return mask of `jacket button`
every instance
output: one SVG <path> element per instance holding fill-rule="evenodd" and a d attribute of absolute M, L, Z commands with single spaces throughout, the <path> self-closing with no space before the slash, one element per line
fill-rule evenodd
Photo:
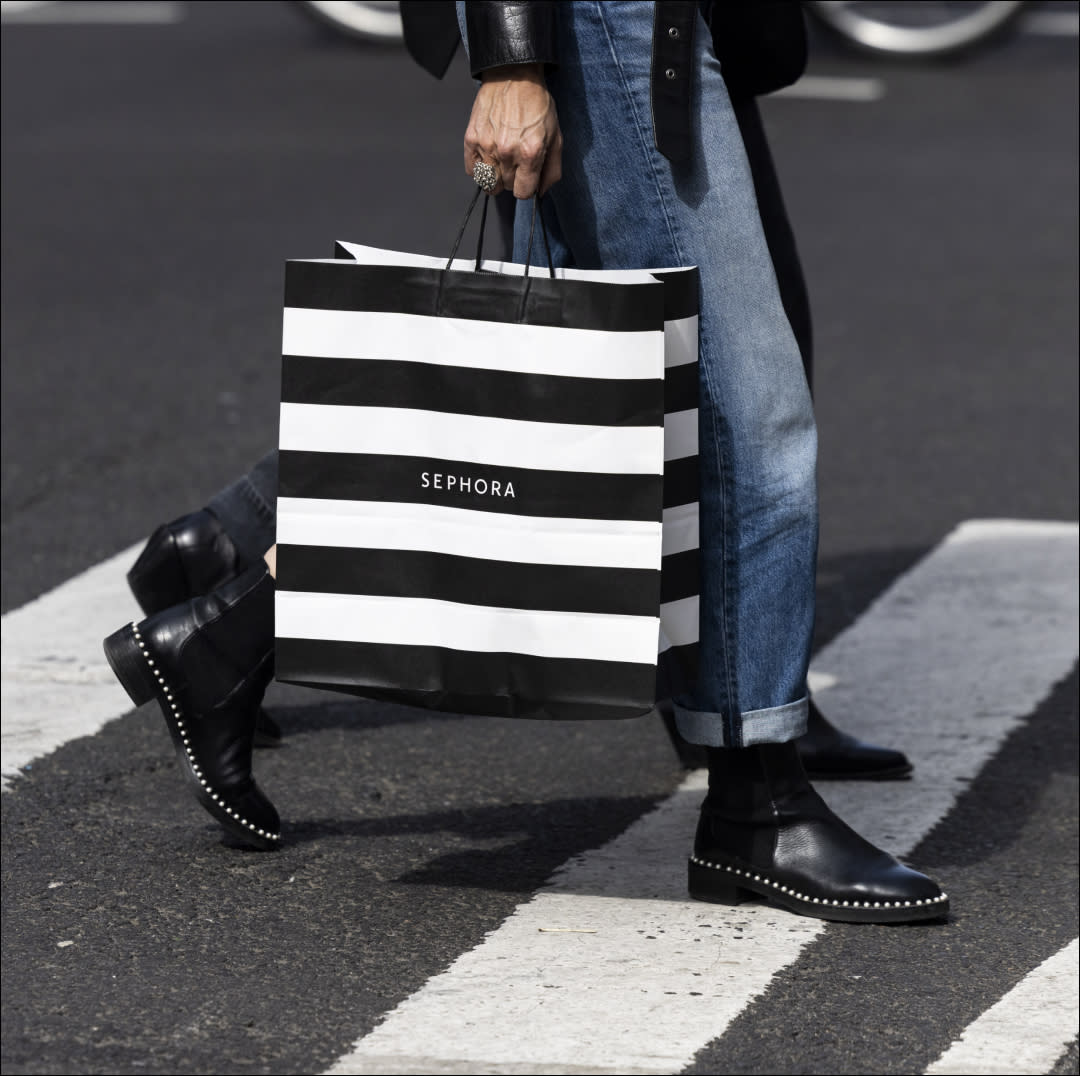
<path fill-rule="evenodd" d="M 679 37 L 679 29 L 673 26 L 669 28 L 668 33 L 669 37 L 674 39 Z"/>
<path fill-rule="evenodd" d="M 665 77 L 670 80 L 676 79 L 677 75 L 675 68 L 669 68 L 665 70 Z"/>

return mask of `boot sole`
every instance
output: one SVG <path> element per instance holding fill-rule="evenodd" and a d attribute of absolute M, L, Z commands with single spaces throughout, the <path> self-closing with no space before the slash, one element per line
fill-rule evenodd
<path fill-rule="evenodd" d="M 209 787 L 191 751 L 183 717 L 170 689 L 149 655 L 135 625 L 130 624 L 104 639 L 105 655 L 113 672 L 135 705 L 140 706 L 153 700 L 157 702 L 170 733 L 180 764 L 181 771 L 201 805 L 231 834 L 247 845 L 263 851 L 275 850 L 280 847 L 280 835 L 269 833 L 246 821 L 228 806 L 223 798 Z"/>
<path fill-rule="evenodd" d="M 770 879 L 760 873 L 726 864 L 709 863 L 691 856 L 688 863 L 688 886 L 690 896 L 697 900 L 734 906 L 745 901 L 763 899 L 800 915 L 833 921 L 882 924 L 914 922 L 946 918 L 950 902 L 944 893 L 938 898 L 913 901 L 871 902 L 833 900 L 808 896 Z"/>

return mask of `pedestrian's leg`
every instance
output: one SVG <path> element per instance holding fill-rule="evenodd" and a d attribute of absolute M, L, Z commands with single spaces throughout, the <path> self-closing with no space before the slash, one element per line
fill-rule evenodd
<path fill-rule="evenodd" d="M 757 101 L 753 98 L 732 102 L 749 163 L 764 234 L 777 279 L 782 304 L 796 338 L 808 383 L 813 388 L 813 342 L 810 304 L 802 266 Z M 903 752 L 863 741 L 834 727 L 821 712 L 809 691 L 807 732 L 797 739 L 798 751 L 811 778 L 838 779 L 895 779 L 908 777 L 914 768 Z"/>
<path fill-rule="evenodd" d="M 649 101 L 653 4 L 629 2 L 617 6 L 575 2 L 560 6 L 560 66 L 548 79 L 563 123 L 565 170 L 547 197 L 574 264 L 582 268 L 632 268 L 698 264 L 702 282 L 700 327 L 702 512 L 702 675 L 693 699 L 683 699 L 681 720 L 696 742 L 730 746 L 793 739 L 804 730 L 806 667 L 811 639 L 816 542 L 816 431 L 799 353 L 780 302 L 736 123 L 715 58 L 704 54 L 704 26 L 699 32 L 699 63 L 711 76 L 693 88 L 709 126 L 697 129 L 693 159 L 675 167 L 654 149 Z M 524 236 L 519 233 L 516 257 L 522 258 Z"/>
<path fill-rule="evenodd" d="M 767 246 L 777 279 L 782 305 L 796 339 L 808 384 L 813 387 L 813 339 L 811 310 L 805 278 L 772 155 L 756 99 L 748 98 L 733 102 L 733 108 L 745 149 Z"/>
<path fill-rule="evenodd" d="M 252 847 L 266 850 L 278 847 L 280 825 L 276 810 L 255 782 L 252 772 L 252 753 L 261 698 L 274 672 L 274 581 L 266 562 L 262 560 L 207 595 L 197 597 L 116 631 L 103 642 L 109 664 L 136 706 L 155 700 L 162 713 L 174 745 L 182 774 L 204 808 L 232 835 Z"/>
<path fill-rule="evenodd" d="M 259 460 L 251 470 L 211 498 L 207 506 L 156 528 L 128 575 L 128 582 L 143 612 L 152 613 L 207 593 L 231 579 L 261 558 L 263 552 L 275 542 L 278 475 L 278 454 L 276 450 Z"/>
<path fill-rule="evenodd" d="M 858 921 L 901 921 L 941 917 L 948 902 L 934 882 L 865 842 L 830 811 L 808 783 L 793 742 L 805 729 L 807 668 L 813 624 L 816 545 L 815 433 L 810 397 L 795 340 L 782 307 L 738 127 L 703 24 L 698 27 L 696 99 L 701 109 L 692 160 L 674 166 L 654 150 L 649 104 L 654 4 L 632 2 L 613 4 L 576 2 L 560 4 L 560 66 L 549 79 L 564 129 L 564 178 L 549 195 L 573 263 L 583 268 L 639 268 L 697 264 L 702 282 L 699 349 L 701 377 L 701 673 L 694 691 L 679 699 L 679 728 L 689 740 L 709 746 L 710 790 L 703 807 L 690 868 L 691 894 L 702 899 L 728 901 L 763 895 L 801 914 Z"/>
<path fill-rule="evenodd" d="M 276 450 L 259 460 L 252 469 L 210 499 L 207 506 L 156 528 L 127 576 L 130 588 L 144 613 L 159 613 L 217 590 L 262 560 L 262 553 L 275 542 L 278 475 L 278 454 Z M 262 707 L 257 709 L 255 746 L 276 748 L 282 741 L 282 730 Z"/>
<path fill-rule="evenodd" d="M 245 562 L 255 563 L 276 540 L 276 506 L 278 491 L 278 452 L 274 450 L 262 458 L 244 475 L 211 498 L 206 506 L 219 521 Z"/>

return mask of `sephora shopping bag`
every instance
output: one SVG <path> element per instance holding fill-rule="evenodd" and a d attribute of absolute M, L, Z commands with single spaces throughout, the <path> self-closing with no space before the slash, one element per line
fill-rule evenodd
<path fill-rule="evenodd" d="M 335 260 L 288 262 L 284 311 L 276 616 L 276 676 L 283 680 L 453 712 L 545 718 L 623 718 L 648 712 L 656 697 L 659 652 L 667 680 L 693 677 L 697 646 L 697 270 L 650 272 L 525 271 L 521 265 L 441 260 L 341 243 Z"/>

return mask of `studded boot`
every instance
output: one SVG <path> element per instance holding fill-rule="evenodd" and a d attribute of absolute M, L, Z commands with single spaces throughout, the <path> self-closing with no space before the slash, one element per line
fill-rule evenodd
<path fill-rule="evenodd" d="M 274 582 L 264 563 L 257 565 L 207 595 L 176 606 L 120 629 L 104 641 L 105 654 L 114 672 L 136 706 L 155 699 L 163 715 L 176 748 L 181 770 L 202 806 L 235 837 L 262 851 L 278 847 L 281 827 L 276 811 L 252 776 L 252 750 L 259 704 L 273 673 Z"/>
<path fill-rule="evenodd" d="M 760 897 L 802 915 L 849 922 L 890 923 L 943 918 L 949 910 L 948 898 L 930 878 L 905 866 L 858 835 L 830 810 L 808 781 L 794 742 L 737 749 L 709 749 L 709 792 L 703 804 L 689 868 L 689 893 L 697 899 L 728 904 Z"/>
<path fill-rule="evenodd" d="M 129 587 L 140 607 L 148 616 L 216 590 L 250 567 L 214 514 L 207 509 L 201 509 L 160 526 L 155 529 L 127 576 Z M 268 713 L 260 708 L 257 714 L 255 747 L 278 747 L 282 740 L 282 730 Z"/>

